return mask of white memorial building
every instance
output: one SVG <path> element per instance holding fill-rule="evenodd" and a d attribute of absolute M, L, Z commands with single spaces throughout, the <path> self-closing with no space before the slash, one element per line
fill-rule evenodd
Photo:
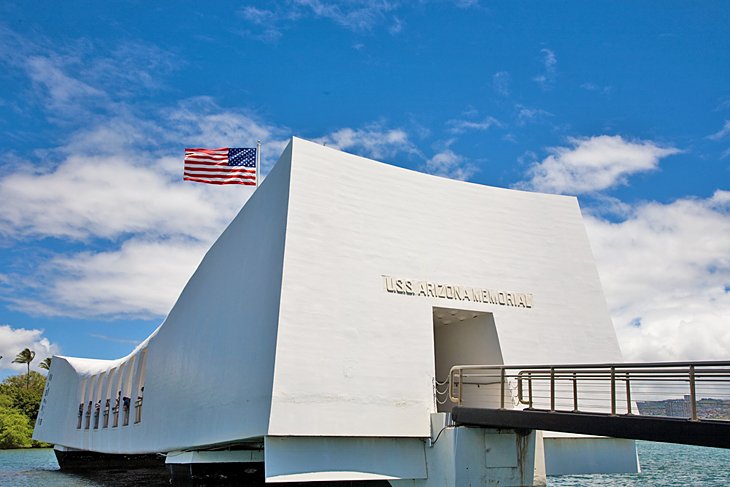
<path fill-rule="evenodd" d="M 530 435 L 529 454 L 514 460 L 514 434 L 496 430 L 448 427 L 449 403 L 441 404 L 434 383 L 444 381 L 453 365 L 622 362 L 621 356 L 576 198 L 496 188 L 414 172 L 293 138 L 272 171 L 207 253 L 161 326 L 128 356 L 114 361 L 54 356 L 33 438 L 55 444 L 59 453 L 94 452 L 105 454 L 166 454 L 168 465 L 248 464 L 261 466 L 265 482 L 381 480 L 396 486 L 466 485 L 464 469 L 481 473 L 481 485 L 533 485 L 551 473 L 636 471 L 638 464 L 633 441 L 543 433 Z"/>

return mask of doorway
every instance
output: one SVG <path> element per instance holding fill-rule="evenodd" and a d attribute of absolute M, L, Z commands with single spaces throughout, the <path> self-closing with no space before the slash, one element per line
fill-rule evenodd
<path fill-rule="evenodd" d="M 493 314 L 469 310 L 433 307 L 433 314 L 435 366 L 437 412 L 450 412 L 454 404 L 448 400 L 447 385 L 443 385 L 448 378 L 450 369 L 455 365 L 500 365 L 504 363 Z M 501 386 L 492 380 L 485 380 L 483 384 L 471 386 L 465 391 L 462 404 L 466 406 L 499 407 Z"/>

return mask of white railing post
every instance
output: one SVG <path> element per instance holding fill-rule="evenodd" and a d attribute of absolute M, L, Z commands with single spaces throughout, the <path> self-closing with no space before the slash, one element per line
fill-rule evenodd
<path fill-rule="evenodd" d="M 506 371 L 504 367 L 502 367 L 501 370 L 501 394 L 500 409 L 505 409 L 505 391 Z"/>
<path fill-rule="evenodd" d="M 690 397 L 690 402 L 691 414 L 690 421 L 698 421 L 697 414 L 696 387 L 695 365 L 689 365 L 689 375 Z"/>
<path fill-rule="evenodd" d="M 553 412 L 555 411 L 555 368 L 551 366 L 550 371 L 550 411 Z"/>
<path fill-rule="evenodd" d="M 616 415 L 616 394 L 615 371 L 615 367 L 611 366 L 610 372 L 611 400 L 611 415 Z"/>

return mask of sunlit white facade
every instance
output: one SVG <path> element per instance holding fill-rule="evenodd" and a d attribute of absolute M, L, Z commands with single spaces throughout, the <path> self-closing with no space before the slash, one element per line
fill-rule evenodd
<path fill-rule="evenodd" d="M 109 453 L 187 452 L 223 445 L 251 445 L 249 461 L 265 461 L 267 481 L 354 479 L 427 479 L 430 467 L 425 452 L 432 437 L 432 414 L 448 408 L 439 405 L 433 388 L 454 364 L 500 364 L 618 362 L 621 358 L 576 198 L 501 189 L 436 177 L 391 166 L 293 138 L 272 171 L 205 256 L 162 325 L 128 357 L 112 361 L 54 357 L 34 437 L 67 448 Z M 617 446 L 608 449 L 624 469 L 636 468 L 632 441 L 614 440 Z"/>

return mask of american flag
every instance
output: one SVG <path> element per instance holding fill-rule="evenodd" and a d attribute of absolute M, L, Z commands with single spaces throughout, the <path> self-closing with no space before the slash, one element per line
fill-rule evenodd
<path fill-rule="evenodd" d="M 186 148 L 184 160 L 184 180 L 213 184 L 231 184 L 256 185 L 256 148 L 222 148 L 216 149 L 194 148 Z"/>

